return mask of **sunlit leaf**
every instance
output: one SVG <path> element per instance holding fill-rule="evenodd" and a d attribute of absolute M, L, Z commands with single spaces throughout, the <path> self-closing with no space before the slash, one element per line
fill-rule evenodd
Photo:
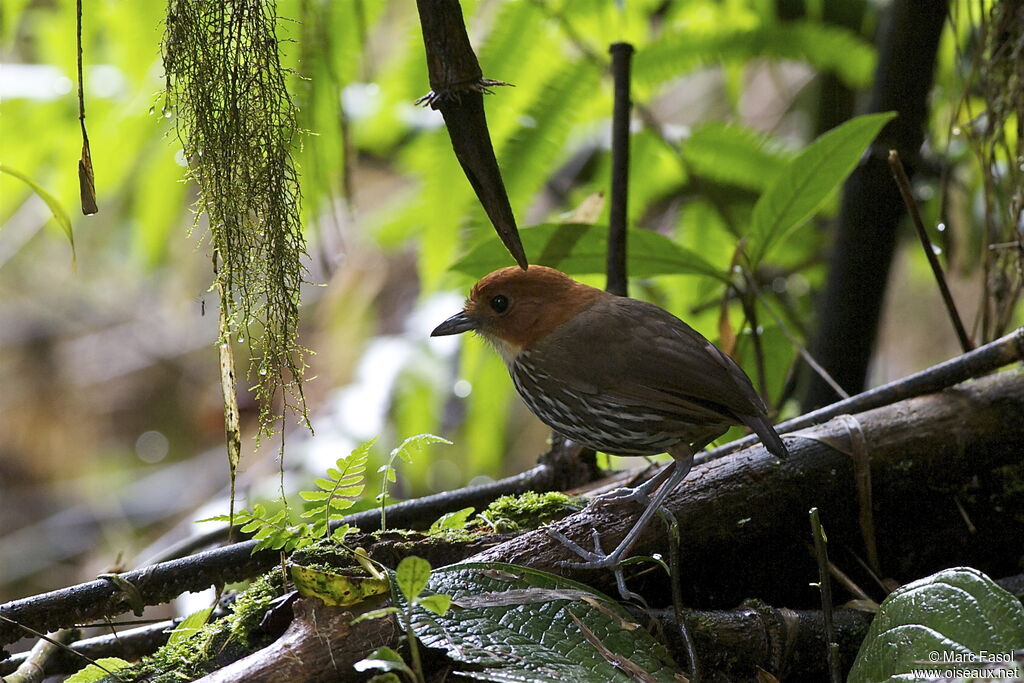
<path fill-rule="evenodd" d="M 467 507 L 459 510 L 444 514 L 429 527 L 428 533 L 437 533 L 444 530 L 460 530 L 465 528 L 469 518 L 475 511 L 475 507 Z"/>
<path fill-rule="evenodd" d="M 854 168 L 871 142 L 886 123 L 896 115 L 893 111 L 857 117 L 820 136 L 782 169 L 754 206 L 750 229 L 751 242 L 749 251 L 755 264 L 759 262 L 793 230 L 805 223 Z"/>
<path fill-rule="evenodd" d="M 110 672 L 115 672 L 131 665 L 128 661 L 115 657 L 106 657 L 99 659 L 94 663 L 80 670 L 71 676 L 65 679 L 65 683 L 93 683 L 97 681 L 103 680 L 110 676 Z"/>
<path fill-rule="evenodd" d="M 432 595 L 422 596 L 416 599 L 416 604 L 438 615 L 443 615 L 447 612 L 451 605 L 451 596 L 444 594 L 430 594 Z"/>
<path fill-rule="evenodd" d="M 169 645 L 179 643 L 193 635 L 208 622 L 210 616 L 213 610 L 212 606 L 197 611 L 191 614 L 179 623 L 171 633 L 167 641 Z"/>
<path fill-rule="evenodd" d="M 415 600 L 423 590 L 429 579 L 431 571 L 430 563 L 425 559 L 414 556 L 408 556 L 399 563 L 396 569 L 396 581 L 404 596 L 409 600 Z"/>
<path fill-rule="evenodd" d="M 67 237 L 72 251 L 72 262 L 74 266 L 76 259 L 75 247 L 72 226 L 70 218 L 57 199 L 32 178 L 0 162 L 0 173 L 5 173 L 24 182 L 44 201 L 50 210 L 53 217 Z"/>

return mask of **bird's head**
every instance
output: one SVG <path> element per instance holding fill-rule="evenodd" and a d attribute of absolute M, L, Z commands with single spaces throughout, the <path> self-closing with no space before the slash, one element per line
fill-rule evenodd
<path fill-rule="evenodd" d="M 602 291 L 577 282 L 559 271 L 549 267 L 532 265 L 526 271 L 516 266 L 499 269 L 482 278 L 472 289 L 463 310 L 442 323 L 432 332 L 431 336 L 451 335 L 473 330 L 493 344 L 506 362 L 510 362 L 520 352 L 553 331 L 606 294 Z"/>

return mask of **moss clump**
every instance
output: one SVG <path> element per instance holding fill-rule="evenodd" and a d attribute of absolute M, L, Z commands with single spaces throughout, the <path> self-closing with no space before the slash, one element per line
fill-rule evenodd
<path fill-rule="evenodd" d="M 572 498 L 561 492 L 550 492 L 544 493 L 529 492 L 516 496 L 509 495 L 500 497 L 494 501 L 478 516 L 496 532 L 503 533 L 512 533 L 531 528 L 535 528 L 561 518 L 580 509 L 581 505 Z"/>
<path fill-rule="evenodd" d="M 282 594 L 282 581 L 281 572 L 276 569 L 254 580 L 244 592 L 239 595 L 233 607 L 232 613 L 225 618 L 228 623 L 230 640 L 248 649 L 254 646 L 252 635 L 257 629 L 263 618 L 271 602 Z"/>
<path fill-rule="evenodd" d="M 117 678 L 107 676 L 104 681 L 160 683 L 179 683 L 183 680 L 194 680 L 210 673 L 246 655 L 264 645 L 260 638 L 254 636 L 270 602 L 282 593 L 280 572 L 275 570 L 253 581 L 246 590 L 238 595 L 230 614 L 202 627 L 190 636 L 162 647 L 136 664 L 117 671 Z"/>

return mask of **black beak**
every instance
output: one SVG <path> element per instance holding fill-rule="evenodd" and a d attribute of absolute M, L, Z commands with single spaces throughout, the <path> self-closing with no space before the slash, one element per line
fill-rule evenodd
<path fill-rule="evenodd" d="M 462 333 L 471 330 L 477 329 L 477 322 L 463 311 L 452 316 L 443 322 L 431 332 L 431 337 L 451 335 Z"/>

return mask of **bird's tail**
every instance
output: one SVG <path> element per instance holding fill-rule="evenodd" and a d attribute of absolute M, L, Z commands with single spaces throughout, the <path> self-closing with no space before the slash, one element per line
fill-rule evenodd
<path fill-rule="evenodd" d="M 755 432 L 767 450 L 778 457 L 784 459 L 789 456 L 788 451 L 780 436 L 768 419 L 764 417 L 753 417 L 745 416 L 740 418 L 745 425 Z"/>

